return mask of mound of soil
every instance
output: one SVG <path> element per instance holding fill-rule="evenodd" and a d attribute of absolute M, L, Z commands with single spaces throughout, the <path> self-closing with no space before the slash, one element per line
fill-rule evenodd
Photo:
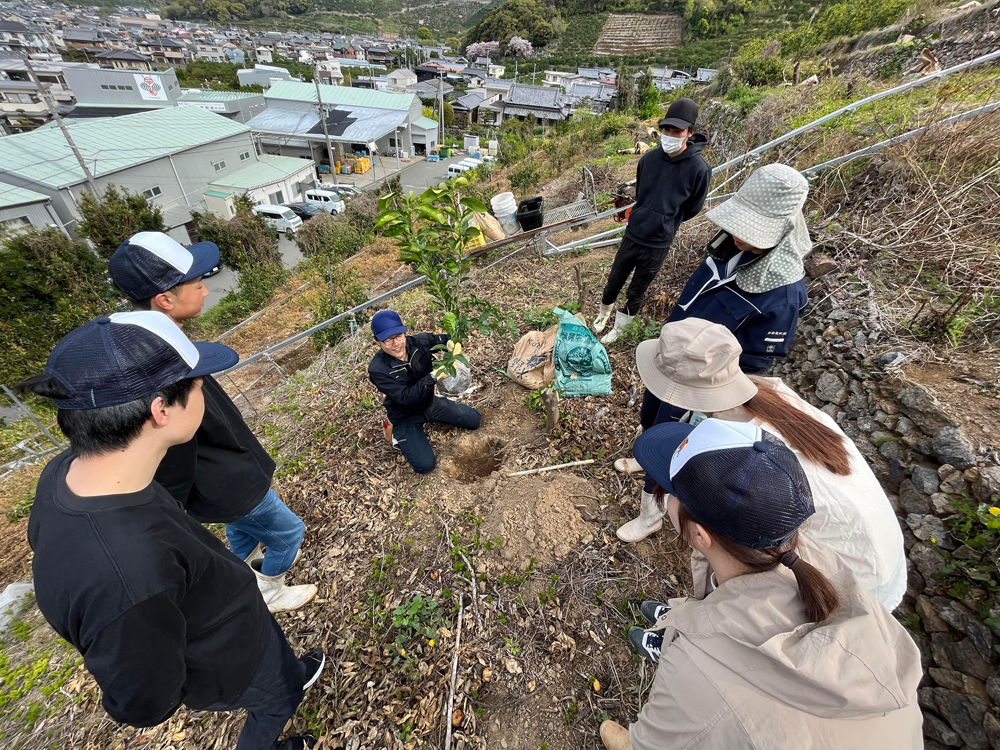
<path fill-rule="evenodd" d="M 554 561 L 593 541 L 596 528 L 581 512 L 592 518 L 597 509 L 595 490 L 587 480 L 568 474 L 490 479 L 483 484 L 482 495 L 485 514 L 480 531 L 487 539 L 503 539 L 500 551 L 503 559 L 519 570 L 525 570 L 534 559 L 537 563 Z"/>

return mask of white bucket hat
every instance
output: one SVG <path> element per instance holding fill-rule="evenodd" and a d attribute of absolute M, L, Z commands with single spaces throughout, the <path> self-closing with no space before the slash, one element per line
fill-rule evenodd
<path fill-rule="evenodd" d="M 741 268 L 737 272 L 737 285 L 746 291 L 760 293 L 800 280 L 804 275 L 802 261 L 812 248 L 802 209 L 808 194 L 808 183 L 805 177 L 792 167 L 782 164 L 770 164 L 753 171 L 735 195 L 727 201 L 707 213 L 707 218 L 731 235 L 757 248 L 773 250 Z"/>

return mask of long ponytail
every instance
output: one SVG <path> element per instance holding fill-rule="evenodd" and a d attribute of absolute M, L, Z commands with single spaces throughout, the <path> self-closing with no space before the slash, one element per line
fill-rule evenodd
<path fill-rule="evenodd" d="M 760 573 L 767 572 L 782 564 L 789 568 L 795 577 L 807 619 L 811 622 L 819 622 L 828 618 L 840 605 L 840 597 L 831 582 L 815 567 L 801 559 L 795 551 L 798 545 L 798 531 L 786 543 L 778 547 L 759 550 L 744 546 L 726 538 L 705 527 L 722 549 L 746 567 L 749 573 Z M 690 545 L 690 525 L 696 522 L 682 506 L 678 506 L 678 515 L 681 537 Z M 657 488 L 657 496 L 661 498 L 664 490 Z"/>
<path fill-rule="evenodd" d="M 750 375 L 750 379 L 758 386 L 757 394 L 742 405 L 753 417 L 773 427 L 788 443 L 790 447 L 799 452 L 810 462 L 821 465 L 833 474 L 847 476 L 851 472 L 849 455 L 842 435 L 802 409 L 762 378 Z"/>

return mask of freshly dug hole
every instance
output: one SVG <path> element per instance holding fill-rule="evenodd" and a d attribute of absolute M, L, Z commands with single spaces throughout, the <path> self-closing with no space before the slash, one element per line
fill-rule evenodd
<path fill-rule="evenodd" d="M 496 437 L 474 433 L 462 437 L 455 445 L 451 458 L 451 465 L 448 472 L 461 482 L 470 483 L 487 476 L 498 470 L 502 464 L 505 442 Z"/>

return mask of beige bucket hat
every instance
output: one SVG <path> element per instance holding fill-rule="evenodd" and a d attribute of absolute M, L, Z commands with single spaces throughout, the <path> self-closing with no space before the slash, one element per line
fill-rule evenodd
<path fill-rule="evenodd" d="M 727 410 L 745 403 L 757 393 L 757 387 L 739 367 L 739 359 L 742 349 L 736 338 L 726 327 L 697 317 L 665 324 L 658 339 L 651 339 L 640 343 L 636 350 L 637 367 L 643 383 L 650 392 L 662 401 L 684 409 L 710 413 Z"/>

